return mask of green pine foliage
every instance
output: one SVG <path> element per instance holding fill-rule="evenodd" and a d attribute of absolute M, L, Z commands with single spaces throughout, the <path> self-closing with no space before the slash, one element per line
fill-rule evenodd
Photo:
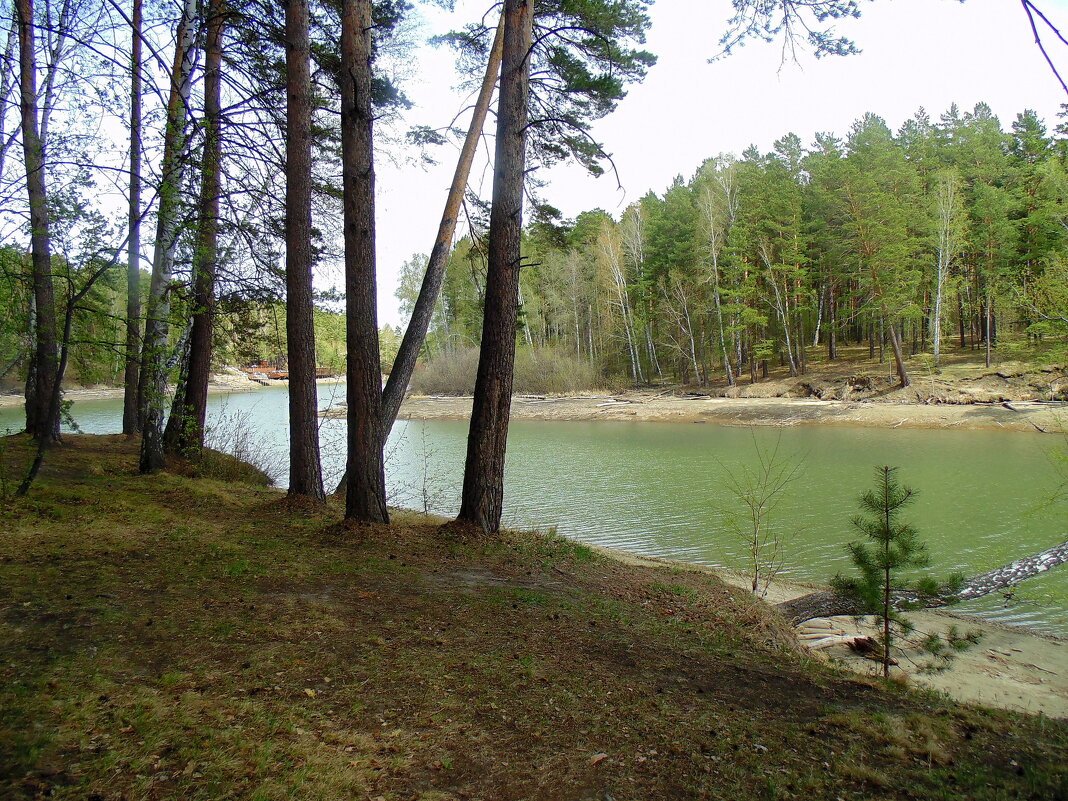
<path fill-rule="evenodd" d="M 928 549 L 913 526 L 902 518 L 902 511 L 914 501 L 915 493 L 911 488 L 900 484 L 896 468 L 884 466 L 876 469 L 875 487 L 862 495 L 859 501 L 862 512 L 852 519 L 852 523 L 867 539 L 847 544 L 848 554 L 858 574 L 851 576 L 836 575 L 830 582 L 835 591 L 856 599 L 865 614 L 874 616 L 879 632 L 876 638 L 879 645 L 884 676 L 889 677 L 893 650 L 901 640 L 913 634 L 916 628 L 902 612 L 922 606 L 925 599 L 933 597 L 951 597 L 963 582 L 963 576 L 956 575 L 941 583 L 929 575 L 915 572 L 931 565 Z M 953 654 L 979 641 L 977 633 L 960 634 L 954 627 L 944 636 L 928 633 L 919 644 L 920 650 L 930 658 L 920 669 L 934 672 L 949 666 Z"/>
<path fill-rule="evenodd" d="M 670 380 L 696 384 L 758 382 L 775 367 L 804 376 L 812 363 L 847 356 L 887 362 L 892 356 L 891 330 L 899 341 L 904 362 L 931 364 L 936 334 L 946 367 L 968 361 L 1027 361 L 1054 368 L 1068 362 L 1068 212 L 1068 179 L 1064 164 L 1068 126 L 1051 133 L 1034 113 L 1025 110 L 1011 126 L 1004 126 L 982 102 L 969 111 L 954 106 L 936 118 L 921 110 L 895 132 L 877 115 L 867 113 L 843 136 L 820 132 L 808 146 L 795 133 L 782 136 L 767 153 L 754 146 L 737 156 L 726 153 L 706 160 L 690 178 L 678 176 L 660 193 L 648 192 L 617 215 L 595 208 L 570 219 L 543 205 L 525 236 L 520 343 L 572 352 L 603 375 L 634 385 Z M 478 342 L 485 253 L 477 239 L 464 239 L 455 248 L 427 350 L 430 356 Z M 939 203 L 949 186 L 953 197 Z"/>

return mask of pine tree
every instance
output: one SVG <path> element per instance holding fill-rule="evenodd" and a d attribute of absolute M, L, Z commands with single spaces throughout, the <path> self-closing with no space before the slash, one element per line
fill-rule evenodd
<path fill-rule="evenodd" d="M 915 608 L 921 598 L 947 593 L 962 580 L 955 576 L 943 586 L 927 575 L 911 582 L 903 577 L 903 571 L 927 567 L 930 562 L 928 551 L 914 527 L 901 519 L 901 512 L 914 500 L 915 494 L 911 488 L 901 485 L 897 478 L 897 468 L 885 466 L 876 469 L 876 488 L 861 495 L 860 505 L 864 513 L 854 517 L 851 523 L 868 537 L 868 542 L 850 542 L 847 547 L 852 562 L 860 573 L 858 577 L 835 576 L 831 583 L 836 591 L 857 599 L 867 614 L 874 615 L 881 629 L 877 639 L 880 646 L 884 676 L 888 677 L 891 663 L 891 648 L 898 639 L 912 632 L 914 627 L 902 613 L 902 609 Z M 931 655 L 940 656 L 946 647 L 959 648 L 963 638 L 951 631 L 944 642 L 939 638 L 928 637 L 923 646 Z"/>

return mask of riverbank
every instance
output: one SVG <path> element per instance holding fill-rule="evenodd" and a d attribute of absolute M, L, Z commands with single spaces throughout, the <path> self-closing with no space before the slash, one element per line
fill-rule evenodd
<path fill-rule="evenodd" d="M 712 574 L 671 564 L 628 564 L 557 536 L 511 531 L 489 538 L 398 511 L 391 526 L 342 526 L 340 507 L 295 503 L 277 491 L 192 475 L 182 462 L 151 478 L 136 475 L 136 444 L 124 437 L 73 436 L 51 453 L 29 498 L 0 502 L 0 631 L 7 656 L 0 664 L 0 791 L 3 797 L 380 798 L 388 799 L 623 798 L 1053 798 L 1068 783 L 1068 724 L 1055 720 L 975 707 L 836 669 L 809 656 L 776 613 Z M 9 438 L 1 458 L 9 471 L 27 457 L 25 438 Z"/>
<path fill-rule="evenodd" d="M 973 404 L 926 404 L 871 400 L 852 401 L 773 397 L 726 398 L 661 392 L 632 392 L 622 394 L 570 397 L 515 396 L 512 402 L 512 419 L 574 421 L 608 420 L 638 422 L 707 423 L 742 426 L 844 425 L 892 428 L 896 427 L 971 430 L 1001 430 L 1027 432 L 1057 432 L 1068 417 L 1068 404 L 1025 401 Z M 401 408 L 400 417 L 406 419 L 458 420 L 470 417 L 471 397 L 409 396 Z M 342 416 L 344 410 L 336 410 L 331 415 Z"/>
<path fill-rule="evenodd" d="M 250 380 L 247 375 L 238 370 L 231 368 L 226 371 L 212 375 L 208 388 L 209 394 L 221 394 L 239 392 L 250 392 L 269 387 L 288 387 L 288 380 L 271 380 L 267 386 Z M 75 402 L 82 401 L 112 400 L 123 399 L 125 391 L 123 387 L 97 386 L 84 387 L 75 385 L 64 389 L 64 399 Z M 0 393 L 0 408 L 20 406 L 25 402 L 24 395 L 17 393 Z M 316 383 L 322 387 L 343 382 L 343 378 L 317 378 Z M 174 391 L 172 386 L 168 391 Z"/>
<path fill-rule="evenodd" d="M 593 392 L 564 396 L 515 396 L 512 403 L 513 419 L 590 421 L 611 420 L 773 426 L 820 424 L 894 428 L 898 427 L 1027 431 L 1060 431 L 1068 413 L 1068 369 L 1063 365 L 1041 365 L 1008 361 L 988 369 L 966 352 L 948 356 L 940 369 L 934 370 L 917 356 L 910 360 L 912 386 L 901 388 L 883 365 L 859 358 L 813 363 L 805 376 L 790 376 L 784 368 L 773 369 L 770 375 L 751 384 L 747 377 L 730 387 L 721 377 L 705 388 L 668 387 L 611 393 Z M 466 419 L 470 413 L 470 397 L 413 395 L 406 399 L 400 416 L 410 419 Z"/>
<path fill-rule="evenodd" d="M 959 701 L 1068 719 L 1068 639 L 944 610 L 922 610 L 908 613 L 908 619 L 916 625 L 916 634 L 909 639 L 918 643 L 926 633 L 943 635 L 954 625 L 962 632 L 978 631 L 982 637 L 978 645 L 957 654 L 947 670 L 935 673 L 921 671 L 926 660 L 917 647 L 906 648 L 898 655 L 897 675 L 906 675 L 910 683 L 948 694 Z M 859 621 L 846 615 L 809 620 L 795 630 L 812 655 L 864 675 L 880 676 L 881 664 L 855 651 L 848 643 L 852 639 L 874 636 L 876 632 L 870 621 Z M 639 556 L 615 549 L 600 549 L 614 559 L 635 565 L 658 565 L 714 574 L 729 585 L 748 591 L 752 580 L 735 571 Z M 772 606 L 826 587 L 776 579 L 768 587 L 764 600 Z"/>

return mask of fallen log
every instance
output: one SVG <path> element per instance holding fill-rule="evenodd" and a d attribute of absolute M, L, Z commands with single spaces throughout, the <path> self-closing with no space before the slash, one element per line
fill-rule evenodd
<path fill-rule="evenodd" d="M 1045 572 L 1068 561 L 1068 540 L 1061 544 L 966 580 L 954 594 L 924 596 L 916 593 L 902 592 L 894 594 L 894 606 L 899 609 L 912 608 L 937 608 L 960 602 L 969 601 L 997 591 L 1013 587 L 1027 579 Z M 811 593 L 774 606 L 793 626 L 813 618 L 840 615 L 863 615 L 868 613 L 856 599 L 830 590 Z"/>

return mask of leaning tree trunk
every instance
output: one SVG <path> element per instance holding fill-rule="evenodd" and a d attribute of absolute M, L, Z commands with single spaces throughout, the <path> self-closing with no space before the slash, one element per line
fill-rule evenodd
<path fill-rule="evenodd" d="M 26 431 L 40 441 L 53 441 L 59 438 L 59 416 L 50 414 L 50 404 L 58 370 L 58 360 L 54 292 L 52 280 L 49 225 L 45 176 L 44 144 L 39 134 L 38 120 L 39 114 L 36 72 L 33 0 L 17 0 L 16 9 L 18 27 L 22 137 L 31 230 L 31 266 L 34 338 L 31 371 L 32 382 L 27 385 Z"/>
<path fill-rule="evenodd" d="M 182 19 L 179 24 L 167 112 L 153 267 L 145 319 L 145 329 L 138 389 L 138 405 L 141 416 L 142 437 L 139 468 L 142 473 L 156 472 L 164 466 L 163 423 L 166 390 L 166 358 L 169 334 L 170 300 L 169 294 L 178 230 L 179 198 L 185 142 L 185 128 L 191 88 L 194 53 L 196 0 L 185 0 Z"/>
<path fill-rule="evenodd" d="M 893 597 L 893 607 L 898 608 L 937 608 L 960 602 L 969 601 L 1016 585 L 1024 580 L 1045 572 L 1068 561 L 1068 541 L 1031 556 L 1024 558 L 966 580 L 956 593 L 945 595 L 920 596 L 914 593 L 897 592 Z M 854 598 L 828 590 L 813 593 L 778 604 L 774 607 L 781 612 L 791 624 L 795 625 L 812 618 L 839 615 L 864 615 L 865 607 Z"/>
<path fill-rule="evenodd" d="M 130 145 L 127 283 L 126 337 L 124 380 L 123 434 L 134 434 L 141 430 L 137 403 L 137 393 L 139 370 L 140 328 L 140 263 L 142 109 L 142 0 L 133 0 L 131 27 Z"/>
<path fill-rule="evenodd" d="M 504 15 L 502 15 L 488 60 L 483 81 L 457 165 L 417 300 L 383 392 L 382 411 L 383 438 L 389 433 L 398 413 L 418 356 L 433 316 L 434 307 L 444 278 L 446 264 L 456 226 L 457 219 L 476 149 L 479 142 L 500 68 L 504 41 Z"/>
<path fill-rule="evenodd" d="M 312 98 L 310 69 L 309 12 L 307 0 L 288 0 L 286 7 L 287 122 L 286 127 L 286 280 L 287 342 L 289 377 L 290 481 L 289 494 L 321 499 L 325 497 L 322 480 L 318 429 L 312 284 L 311 209 L 312 168 L 311 149 Z"/>
<path fill-rule="evenodd" d="M 461 205 L 477 146 L 480 139 L 500 69 L 504 19 L 502 15 L 489 57 L 483 82 L 460 154 L 437 234 L 412 314 L 382 393 L 381 436 L 384 443 L 397 417 L 432 319 L 440 291 Z M 345 491 L 347 480 L 347 470 L 335 492 L 340 493 Z"/>
<path fill-rule="evenodd" d="M 483 331 L 470 426 L 461 503 L 458 519 L 494 533 L 499 529 L 503 502 L 503 479 L 516 341 L 527 119 L 529 91 L 529 54 L 532 36 L 533 0 L 504 0 L 505 21 L 489 241 Z"/>
<path fill-rule="evenodd" d="M 346 305 L 347 379 L 347 462 L 346 519 L 367 522 L 388 523 L 383 462 L 382 389 L 376 306 L 373 128 L 371 93 L 371 0 L 344 0 L 342 7 L 341 56 L 341 109 Z"/>
<path fill-rule="evenodd" d="M 904 388 L 911 385 L 911 380 L 907 372 L 904 362 L 901 343 L 896 327 L 894 323 L 889 323 L 887 329 L 894 355 L 896 371 L 898 375 L 900 387 Z"/>
<path fill-rule="evenodd" d="M 193 259 L 192 315 L 187 374 L 184 394 L 173 406 L 172 416 L 179 415 L 179 426 L 173 447 L 176 452 L 188 455 L 198 455 L 204 447 L 208 387 L 210 376 L 215 307 L 215 284 L 218 255 L 218 236 L 221 183 L 221 83 L 222 43 L 225 18 L 224 0 L 211 0 L 208 9 L 204 81 L 204 124 L 205 138 L 202 156 L 202 174 L 197 243 Z"/>

